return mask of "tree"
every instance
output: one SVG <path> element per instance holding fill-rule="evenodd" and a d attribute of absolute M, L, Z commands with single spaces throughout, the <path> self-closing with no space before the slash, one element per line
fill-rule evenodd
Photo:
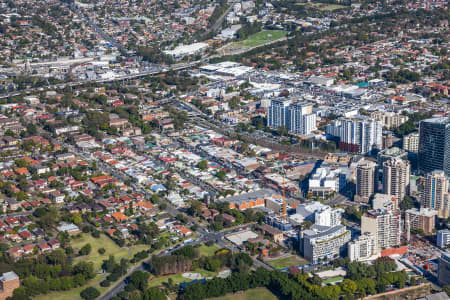
<path fill-rule="evenodd" d="M 93 264 L 92 262 L 82 261 L 73 266 L 73 274 L 81 274 L 87 279 L 91 279 L 95 277 L 95 273 L 94 269 Z"/>
<path fill-rule="evenodd" d="M 82 217 L 78 214 L 73 214 L 72 216 L 72 220 L 74 223 L 74 224 L 78 225 L 82 223 Z"/>
<path fill-rule="evenodd" d="M 14 132 L 9 129 L 7 129 L 4 134 L 6 136 L 14 137 L 15 136 Z"/>
<path fill-rule="evenodd" d="M 159 196 L 157 194 L 153 194 L 150 200 L 151 200 L 152 203 L 158 203 L 160 200 Z"/>
<path fill-rule="evenodd" d="M 312 276 L 309 280 L 312 285 L 316 285 L 320 286 L 322 283 L 322 279 L 316 274 L 314 274 L 313 277 Z"/>
<path fill-rule="evenodd" d="M 41 289 L 42 284 L 42 280 L 34 276 L 28 276 L 30 277 L 26 277 L 23 281 L 23 284 L 25 287 L 29 295 L 34 296 L 38 295 L 43 292 Z"/>
<path fill-rule="evenodd" d="M 382 274 L 394 271 L 396 269 L 396 265 L 394 261 L 388 257 L 381 257 L 376 260 L 374 266 L 376 273 L 378 277 Z"/>
<path fill-rule="evenodd" d="M 240 105 L 240 101 L 239 97 L 235 96 L 233 96 L 229 102 L 229 107 L 232 109 L 238 108 Z"/>
<path fill-rule="evenodd" d="M 144 299 L 157 300 L 166 300 L 167 298 L 165 294 L 160 290 L 155 288 L 151 288 L 144 292 Z"/>
<path fill-rule="evenodd" d="M 366 109 L 362 108 L 360 108 L 359 113 L 360 111 L 360 115 L 369 116 L 369 114 Z"/>
<path fill-rule="evenodd" d="M 76 287 L 77 286 L 83 286 L 86 282 L 86 281 L 85 277 L 81 274 L 78 274 L 73 277 L 73 281 Z"/>
<path fill-rule="evenodd" d="M 278 129 L 278 133 L 280 136 L 284 136 L 288 134 L 288 131 L 286 127 L 284 126 L 280 126 Z"/>
<path fill-rule="evenodd" d="M 136 288 L 142 291 L 144 291 L 147 287 L 150 274 L 148 272 L 140 271 L 134 271 L 130 276 L 130 284 L 134 286 Z"/>
<path fill-rule="evenodd" d="M 398 71 L 392 70 L 382 75 L 387 79 L 387 80 L 396 83 L 406 83 L 413 82 L 421 80 L 421 76 L 419 73 L 404 69 Z"/>
<path fill-rule="evenodd" d="M 134 291 L 129 291 L 127 294 L 127 299 L 130 300 L 141 300 L 143 299 L 142 294 L 139 290 L 132 290 Z M 125 291 L 127 291 L 128 290 L 130 286 L 126 286 Z"/>
<path fill-rule="evenodd" d="M 205 266 L 206 269 L 210 271 L 215 272 L 219 270 L 221 266 L 221 261 L 219 259 L 215 259 L 213 257 L 211 260 L 210 258 Z"/>
<path fill-rule="evenodd" d="M 315 289 L 314 291 L 317 295 L 323 299 L 327 299 L 338 300 L 341 293 L 341 289 L 340 288 L 338 285 L 334 285 L 330 286 L 326 286 Z"/>
<path fill-rule="evenodd" d="M 351 69 L 347 69 L 349 70 L 345 70 L 342 75 L 343 78 L 350 81 L 351 79 L 352 81 L 353 75 L 353 70 Z"/>
<path fill-rule="evenodd" d="M 37 134 L 37 129 L 36 125 L 32 124 L 33 123 L 28 123 L 26 127 L 27 132 L 29 135 L 33 135 Z"/>
<path fill-rule="evenodd" d="M 362 216 L 362 212 L 353 206 L 348 206 L 345 211 L 346 217 L 348 219 L 350 219 L 354 221 L 360 221 Z"/>
<path fill-rule="evenodd" d="M 348 279 L 344 279 L 340 284 L 340 287 L 343 292 L 347 294 L 354 294 L 358 288 L 356 284 L 353 280 Z"/>
<path fill-rule="evenodd" d="M 6 243 L 0 243 L 0 252 L 8 251 L 7 250 L 11 247 Z"/>
<path fill-rule="evenodd" d="M 143 57 L 143 61 L 144 60 L 155 63 L 164 63 L 169 64 L 173 63 L 173 60 L 171 56 L 167 55 L 163 52 L 157 47 L 140 47 L 138 50 L 138 55 Z"/>
<path fill-rule="evenodd" d="M 308 229 L 311 228 L 312 224 L 312 222 L 308 220 L 309 221 L 306 221 L 302 222 L 300 226 L 301 226 L 302 230 Z"/>
<path fill-rule="evenodd" d="M 33 213 L 33 216 L 37 217 L 38 218 L 39 218 L 45 215 L 47 211 L 46 209 L 42 207 L 38 207 L 38 209 L 37 207 Z"/>
<path fill-rule="evenodd" d="M 87 300 L 91 300 L 95 299 L 100 296 L 100 292 L 94 287 L 89 287 L 81 291 L 80 295 L 83 299 Z"/>
<path fill-rule="evenodd" d="M 401 200 L 400 206 L 401 210 L 405 211 L 406 210 L 413 208 L 415 205 L 413 198 L 412 198 L 409 196 L 405 196 L 403 200 L 402 202 Z"/>
<path fill-rule="evenodd" d="M 226 173 L 224 171 L 221 171 L 217 172 L 216 176 L 221 180 L 224 181 L 226 178 Z"/>
<path fill-rule="evenodd" d="M 361 279 L 365 277 L 374 277 L 376 274 L 374 267 L 360 262 L 355 261 L 353 262 L 348 263 L 347 268 L 347 273 L 348 277 L 352 280 L 357 280 Z"/>
<path fill-rule="evenodd" d="M 450 295 L 450 285 L 447 285 L 443 287 L 443 291 L 446 292 L 449 297 Z"/>
<path fill-rule="evenodd" d="M 397 285 L 399 289 L 400 287 L 400 289 L 405 287 L 406 282 L 407 278 L 407 277 L 406 273 L 404 276 L 403 272 L 399 272 L 397 276 Z"/>
<path fill-rule="evenodd" d="M 384 276 L 380 276 L 382 277 L 378 279 L 376 283 L 376 289 L 378 293 L 382 293 L 385 292 L 386 288 L 386 287 L 389 283 Z"/>
<path fill-rule="evenodd" d="M 157 225 L 153 222 L 147 224 L 145 223 L 140 223 L 138 226 L 138 234 L 139 238 L 149 243 L 155 238 L 156 238 L 159 233 L 159 229 Z"/>
<path fill-rule="evenodd" d="M 89 243 L 85 245 L 80 249 L 79 254 L 81 256 L 88 255 L 91 251 L 92 248 L 90 244 Z"/>
<path fill-rule="evenodd" d="M 244 142 L 242 143 L 241 143 L 239 147 L 239 151 L 243 154 L 245 154 L 249 152 L 250 151 L 249 144 Z"/>
<path fill-rule="evenodd" d="M 108 260 L 103 260 L 102 267 L 103 270 L 109 273 L 113 272 L 114 269 L 116 265 L 115 260 L 113 255 L 109 255 L 109 256 Z"/>
<path fill-rule="evenodd" d="M 23 167 L 27 168 L 29 165 L 29 164 L 26 160 L 22 159 L 19 159 L 15 161 L 15 165 L 19 168 L 25 168 Z"/>
<path fill-rule="evenodd" d="M 374 280 L 370 278 L 363 278 L 360 280 L 356 281 L 356 282 L 358 289 L 357 288 L 358 294 L 362 297 L 364 297 L 370 294 L 376 294 L 376 290 L 375 287 L 376 285 Z"/>
<path fill-rule="evenodd" d="M 188 209 L 188 214 L 195 217 L 200 216 L 202 212 L 201 210 L 202 202 L 194 200 L 194 201 L 191 202 L 191 206 Z"/>
<path fill-rule="evenodd" d="M 27 292 L 25 288 L 26 287 L 21 286 L 13 290 L 13 296 L 7 299 L 14 300 L 26 300 L 30 299 L 30 297 Z"/>
<path fill-rule="evenodd" d="M 183 214 L 178 214 L 174 217 L 179 221 L 180 221 L 180 223 L 184 225 L 187 224 L 188 220 Z"/>
<path fill-rule="evenodd" d="M 56 265 L 56 264 L 63 265 L 66 263 L 66 255 L 63 249 L 56 249 L 56 250 L 52 252 L 47 256 L 47 261 L 48 259 L 49 263 Z"/>
<path fill-rule="evenodd" d="M 203 160 L 201 161 L 197 164 L 197 167 L 202 170 L 206 170 L 208 166 L 208 164 L 207 160 Z"/>

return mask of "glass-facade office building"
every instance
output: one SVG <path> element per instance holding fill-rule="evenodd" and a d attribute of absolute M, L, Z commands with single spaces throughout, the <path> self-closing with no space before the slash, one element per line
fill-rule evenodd
<path fill-rule="evenodd" d="M 434 117 L 429 119 L 423 120 L 420 122 L 419 133 L 419 149 L 418 154 L 419 156 L 418 165 L 420 173 L 425 174 L 437 170 L 443 170 L 448 177 L 450 174 L 450 117 Z"/>

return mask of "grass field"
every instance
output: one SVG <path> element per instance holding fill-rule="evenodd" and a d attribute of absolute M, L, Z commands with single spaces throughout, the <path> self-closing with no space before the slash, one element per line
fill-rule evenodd
<path fill-rule="evenodd" d="M 228 294 L 224 296 L 220 297 L 210 298 L 207 300 L 255 300 L 253 299 L 262 300 L 277 300 L 278 298 L 267 289 L 265 288 L 255 288 L 257 289 L 252 289 L 242 292 L 240 292 L 232 294 Z"/>
<path fill-rule="evenodd" d="M 148 250 L 150 249 L 150 245 L 146 245 L 141 244 L 137 245 L 130 247 L 131 253 L 132 254 L 129 258 L 131 259 L 133 256 L 135 254 L 144 250 Z"/>
<path fill-rule="evenodd" d="M 305 264 L 309 263 L 306 260 L 294 255 L 291 256 L 282 258 L 269 261 L 267 263 L 277 269 L 281 269 L 299 265 Z"/>
<path fill-rule="evenodd" d="M 233 43 L 233 46 L 249 47 L 253 47 L 261 45 L 265 43 L 279 39 L 286 36 L 287 35 L 287 31 L 279 30 L 263 30 L 263 31 L 253 34 L 249 36 L 244 40 L 239 42 Z"/>
<path fill-rule="evenodd" d="M 200 257 L 201 256 L 212 256 L 214 255 L 216 251 L 220 249 L 220 247 L 215 244 L 209 247 L 203 244 L 198 248 L 199 250 Z"/>
<path fill-rule="evenodd" d="M 149 280 L 149 287 L 157 287 L 163 285 L 163 284 L 168 282 L 169 278 L 172 278 L 174 284 L 178 284 L 189 280 L 181 276 L 183 275 L 180 274 L 173 274 L 175 275 L 170 275 L 158 277 L 151 277 Z"/>
<path fill-rule="evenodd" d="M 93 262 L 95 270 L 99 270 L 103 261 L 107 259 L 111 253 L 115 258 L 117 260 L 124 257 L 132 258 L 133 255 L 138 252 L 149 249 L 149 245 L 138 245 L 130 247 L 130 250 L 118 247 L 110 238 L 103 234 L 102 233 L 98 239 L 94 238 L 89 234 L 82 234 L 81 238 L 75 239 L 71 241 L 71 247 L 79 249 L 88 243 L 91 244 L 92 248 L 91 253 L 86 257 L 75 258 L 74 263 L 78 260 Z M 53 292 L 35 298 L 33 299 L 42 300 L 53 299 L 51 300 L 82 299 L 79 295 L 81 291 L 90 286 L 95 286 L 100 292 L 102 294 L 107 291 L 110 287 L 100 287 L 99 284 L 104 275 L 98 274 L 95 278 L 85 284 L 84 286 L 66 291 Z M 102 255 L 98 253 L 98 249 L 105 248 L 106 252 Z M 131 253 L 130 257 L 128 257 L 130 251 Z"/>
<path fill-rule="evenodd" d="M 346 8 L 346 6 L 335 4 L 317 3 L 297 3 L 297 5 L 306 5 L 311 7 L 315 7 L 317 9 L 321 11 L 332 11 L 344 8 Z"/>
<path fill-rule="evenodd" d="M 172 278 L 174 284 L 179 284 L 183 282 L 188 282 L 192 280 L 183 277 L 182 274 L 172 274 L 174 275 L 169 275 L 157 277 L 150 277 L 149 282 L 149 287 L 157 287 L 163 285 L 163 284 L 168 282 L 169 278 Z M 213 277 L 217 275 L 216 273 L 208 271 L 201 269 L 197 270 L 191 272 L 193 273 L 199 273 L 204 277 Z"/>
<path fill-rule="evenodd" d="M 91 245 L 92 249 L 90 253 L 87 257 L 80 257 L 75 259 L 75 261 L 80 260 L 86 261 L 94 263 L 94 267 L 96 270 L 100 269 L 101 265 L 104 260 L 108 259 L 109 255 L 114 255 L 115 259 L 119 260 L 124 257 L 127 257 L 129 253 L 128 249 L 119 247 L 109 238 L 105 235 L 101 234 L 99 238 L 94 238 L 89 234 L 82 234 L 81 238 L 75 239 L 71 242 L 71 247 L 79 249 L 88 243 Z M 103 248 L 107 251 L 103 254 L 99 254 L 97 250 Z"/>
<path fill-rule="evenodd" d="M 324 284 L 332 283 L 338 281 L 344 280 L 344 277 L 338 276 L 339 277 L 335 277 L 329 278 L 323 281 Z"/>

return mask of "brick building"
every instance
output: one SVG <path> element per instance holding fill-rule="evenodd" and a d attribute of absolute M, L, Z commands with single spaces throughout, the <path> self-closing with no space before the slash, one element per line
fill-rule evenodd
<path fill-rule="evenodd" d="M 20 282 L 19 278 L 17 274 L 11 271 L 12 272 L 7 272 L 2 274 L 0 278 L 0 300 L 4 300 L 9 297 L 13 296 L 13 291 L 20 286 Z"/>

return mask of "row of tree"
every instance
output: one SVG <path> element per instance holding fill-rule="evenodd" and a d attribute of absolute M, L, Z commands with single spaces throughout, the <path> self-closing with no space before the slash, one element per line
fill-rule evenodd
<path fill-rule="evenodd" d="M 140 47 L 137 52 L 139 56 L 140 56 L 146 61 L 153 63 L 162 63 L 170 65 L 170 64 L 174 63 L 174 61 L 172 57 L 168 55 L 161 51 L 159 47 L 155 45 L 156 46 L 148 47 Z"/>
<path fill-rule="evenodd" d="M 182 292 L 182 297 L 186 300 L 196 300 L 222 296 L 228 293 L 233 293 L 259 287 L 265 286 L 278 296 L 288 299 L 301 299 L 305 300 L 322 299 L 326 298 L 318 298 L 308 292 L 299 284 L 290 278 L 288 274 L 276 271 L 271 271 L 261 268 L 258 269 L 247 274 L 237 272 L 224 279 L 217 277 L 204 283 L 198 282 L 187 286 Z"/>
<path fill-rule="evenodd" d="M 346 259 L 339 259 L 335 261 L 335 266 L 345 266 L 347 269 L 347 277 L 348 279 L 356 282 L 357 289 L 360 295 L 363 296 L 370 294 L 381 293 L 385 291 L 388 285 L 395 285 L 399 288 L 403 288 L 408 280 L 408 276 L 404 271 L 400 272 L 395 272 L 397 266 L 393 260 L 387 257 L 383 257 L 376 260 L 374 264 L 370 265 L 356 261 L 350 262 Z M 359 289 L 360 285 L 364 287 L 364 289 Z"/>
<path fill-rule="evenodd" d="M 100 286 L 106 287 L 110 286 L 111 283 L 117 281 L 119 278 L 127 273 L 128 261 L 124 258 L 121 259 L 119 263 L 116 262 L 114 256 L 110 255 L 108 259 L 103 261 L 102 265 L 102 269 L 109 274 L 104 281 L 100 282 Z"/>
<path fill-rule="evenodd" d="M 81 261 L 73 266 L 69 264 L 66 256 L 62 250 L 56 250 L 48 256 L 39 256 L 36 258 L 24 259 L 19 261 L 13 265 L 13 269 L 23 280 L 23 285 L 15 290 L 12 299 L 28 299 L 35 296 L 53 291 L 69 290 L 73 288 L 85 285 L 87 281 L 95 277 L 94 267 L 92 262 Z"/>
<path fill-rule="evenodd" d="M 233 270 L 243 273 L 247 273 L 253 264 L 253 260 L 245 253 L 240 253 L 234 254 L 225 249 L 218 251 L 212 256 L 200 256 L 198 248 L 188 245 L 173 252 L 173 255 L 157 256 L 152 256 L 152 257 L 149 263 L 149 268 L 152 273 L 158 276 L 170 274 L 174 274 L 194 270 L 198 268 L 205 269 L 209 271 L 216 272 L 225 267 L 231 268 Z"/>
<path fill-rule="evenodd" d="M 200 282 L 189 285 L 181 292 L 182 296 L 185 300 L 196 299 L 202 299 L 222 296 L 228 293 L 233 293 L 259 287 L 266 287 L 279 297 L 285 299 L 313 299 L 317 300 L 324 299 L 330 300 L 347 299 L 354 299 L 355 296 L 362 297 L 372 294 L 384 292 L 388 285 L 395 285 L 400 288 L 404 287 L 407 279 L 407 275 L 404 271 L 400 272 L 392 272 L 391 262 L 387 260 L 378 260 L 374 268 L 369 271 L 369 269 L 354 265 L 349 265 L 350 274 L 355 280 L 348 278 L 344 279 L 339 285 L 330 285 L 322 286 L 322 281 L 319 276 L 315 275 L 301 274 L 290 275 L 277 271 L 267 271 L 266 269 L 260 268 L 249 273 L 236 272 L 226 279 L 215 278 L 204 283 Z M 373 271 L 377 279 L 370 278 L 368 273 Z M 358 271 L 362 272 L 363 276 L 356 275 Z"/>
<path fill-rule="evenodd" d="M 162 276 L 163 275 L 181 273 L 189 271 L 192 269 L 192 259 L 181 255 L 173 255 L 157 256 L 153 255 L 149 263 L 149 268 L 152 273 L 158 276 Z"/>
<path fill-rule="evenodd" d="M 421 76 L 419 73 L 405 69 L 402 69 L 398 71 L 393 70 L 386 72 L 383 76 L 386 80 L 397 83 L 402 83 L 400 84 L 414 82 L 421 80 Z"/>

